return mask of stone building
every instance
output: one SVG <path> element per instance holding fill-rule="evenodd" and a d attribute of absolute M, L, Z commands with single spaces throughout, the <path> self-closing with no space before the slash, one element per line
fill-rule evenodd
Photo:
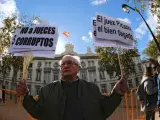
<path fill-rule="evenodd" d="M 74 51 L 74 46 L 71 44 L 66 44 L 65 49 L 65 50 L 62 54 L 58 55 L 56 55 L 54 59 L 48 58 L 42 58 L 36 57 L 34 58 L 32 66 L 29 67 L 27 75 L 27 80 L 28 86 L 30 90 L 32 95 L 36 95 L 40 93 L 39 92 L 40 88 L 46 84 L 47 84 L 54 81 L 59 80 L 60 76 L 59 60 L 63 57 L 62 56 L 67 54 L 76 55 L 80 56 L 81 60 L 81 63 L 82 67 L 80 73 L 77 75 L 81 78 L 87 81 L 92 82 L 98 85 L 102 93 L 103 92 L 110 92 L 117 80 L 117 77 L 114 75 L 116 74 L 110 75 L 100 67 L 99 63 L 99 59 L 98 55 L 92 52 L 90 48 L 87 48 L 87 50 L 86 54 L 79 54 Z M 130 88 L 136 87 L 139 83 L 141 79 L 143 70 L 142 65 L 140 58 L 133 58 L 136 64 L 135 69 L 136 69 L 136 73 L 134 75 L 130 75 L 130 77 L 126 80 L 128 80 L 128 84 Z M 6 79 L 5 77 L 5 84 L 7 89 L 11 89 L 11 87 L 12 85 L 12 89 L 15 89 L 18 82 L 21 78 L 21 71 L 19 71 L 17 77 L 17 81 L 16 81 L 11 85 L 11 80 L 13 72 L 12 70 L 11 70 Z"/>

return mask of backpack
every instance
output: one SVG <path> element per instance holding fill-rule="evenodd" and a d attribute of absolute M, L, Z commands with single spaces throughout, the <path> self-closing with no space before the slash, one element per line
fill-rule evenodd
<path fill-rule="evenodd" d="M 151 81 L 154 83 L 155 86 L 155 81 L 153 80 L 154 78 L 149 77 L 149 78 L 145 80 L 145 81 L 139 85 L 136 92 L 137 94 L 137 99 L 140 101 L 144 101 L 146 98 L 146 93 L 144 89 L 144 82 L 150 80 Z"/>

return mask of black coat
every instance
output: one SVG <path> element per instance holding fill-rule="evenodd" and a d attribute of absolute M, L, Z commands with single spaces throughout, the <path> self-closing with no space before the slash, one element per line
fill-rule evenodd
<path fill-rule="evenodd" d="M 65 107 L 65 100 L 66 98 L 60 81 L 56 81 L 58 82 L 51 83 L 41 88 L 41 92 L 40 93 L 39 98 L 37 101 L 32 98 L 34 97 L 30 95 L 26 95 L 24 98 L 23 105 L 24 107 L 28 112 L 33 117 L 40 120 L 63 120 L 64 111 Z M 112 114 L 121 101 L 121 95 L 117 94 L 118 93 L 113 93 L 108 96 L 103 96 L 99 91 L 98 87 L 94 84 L 83 80 L 79 80 L 78 87 L 78 96 L 80 100 L 83 115 L 85 119 L 86 120 L 104 120 Z"/>

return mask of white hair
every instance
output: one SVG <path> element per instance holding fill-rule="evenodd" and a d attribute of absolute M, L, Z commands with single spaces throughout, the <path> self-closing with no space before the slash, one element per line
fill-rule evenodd
<path fill-rule="evenodd" d="M 60 67 L 62 63 L 62 60 L 66 57 L 71 57 L 72 58 L 74 63 L 76 63 L 80 68 L 81 66 L 81 61 L 79 56 L 66 55 L 64 56 L 63 57 L 59 62 Z"/>

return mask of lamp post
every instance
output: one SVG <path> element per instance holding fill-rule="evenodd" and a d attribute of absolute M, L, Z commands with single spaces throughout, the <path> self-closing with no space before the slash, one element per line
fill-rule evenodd
<path fill-rule="evenodd" d="M 125 12 L 129 13 L 130 12 L 130 8 L 131 9 L 136 12 L 141 16 L 149 30 L 156 44 L 159 51 L 160 53 L 160 47 L 158 41 L 152 31 L 150 27 L 140 12 L 137 8 L 133 8 L 130 6 L 126 4 L 122 4 L 122 7 Z"/>

